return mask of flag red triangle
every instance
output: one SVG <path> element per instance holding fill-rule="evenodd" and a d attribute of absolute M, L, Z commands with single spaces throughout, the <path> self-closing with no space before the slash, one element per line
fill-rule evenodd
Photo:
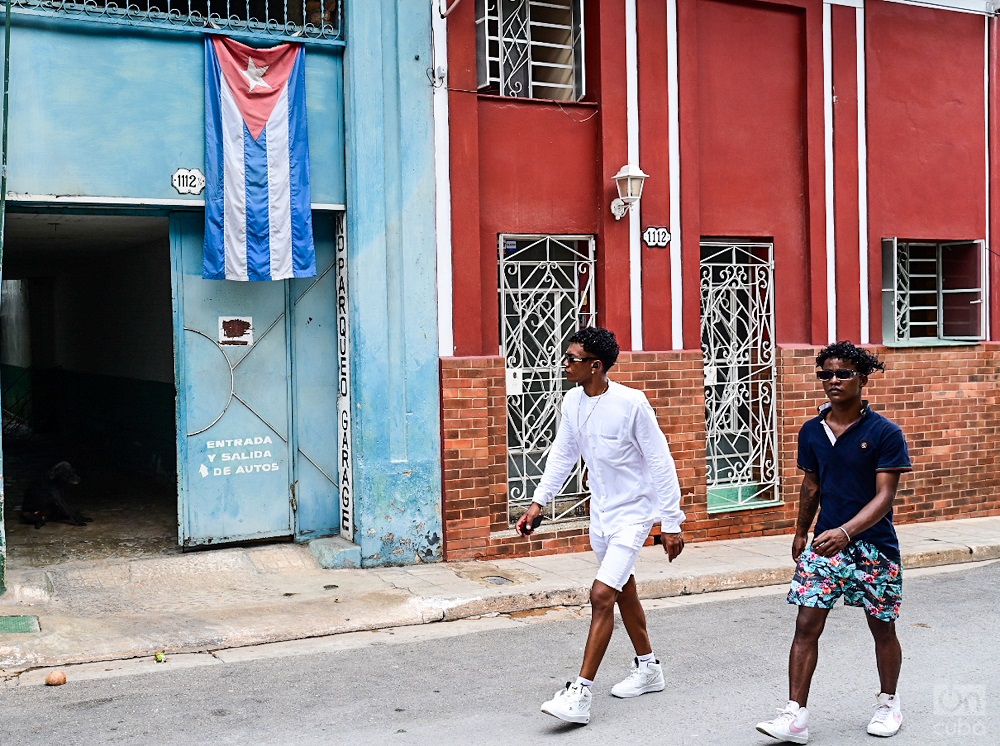
<path fill-rule="evenodd" d="M 282 92 L 287 85 L 300 45 L 288 43 L 265 49 L 251 48 L 227 37 L 212 37 L 214 48 L 223 75 L 250 133 L 255 140 L 259 138 Z"/>

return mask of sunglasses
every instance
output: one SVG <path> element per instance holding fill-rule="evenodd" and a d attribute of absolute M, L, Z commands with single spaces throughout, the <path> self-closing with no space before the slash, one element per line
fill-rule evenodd
<path fill-rule="evenodd" d="M 566 353 L 561 358 L 563 362 L 574 363 L 578 363 L 582 362 L 587 361 L 599 360 L 599 358 L 593 357 L 576 357 Z"/>
<path fill-rule="evenodd" d="M 836 371 L 826 370 L 817 371 L 816 376 L 821 381 L 830 381 L 835 377 L 839 380 L 845 381 L 853 378 L 853 377 L 861 375 L 858 371 L 846 369 L 837 369 Z"/>

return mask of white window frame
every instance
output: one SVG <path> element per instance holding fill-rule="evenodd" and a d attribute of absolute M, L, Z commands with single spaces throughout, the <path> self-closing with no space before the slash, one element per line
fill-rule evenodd
<path fill-rule="evenodd" d="M 919 6 L 934 9 L 968 13 L 990 16 L 996 15 L 995 3 L 990 0 L 886 0 L 894 3 Z M 863 1 L 855 7 L 863 7 Z M 828 2 L 835 2 L 835 0 L 824 0 Z"/>
<path fill-rule="evenodd" d="M 951 240 L 923 240 L 893 237 L 882 239 L 882 279 L 883 339 L 886 344 L 914 345 L 959 344 L 982 341 L 986 338 L 988 315 L 988 296 L 986 290 L 986 280 L 988 269 L 986 241 L 979 239 L 961 241 Z M 970 287 L 948 288 L 942 251 L 963 247 L 976 254 L 979 284 Z M 958 294 L 979 296 L 969 303 L 978 306 L 978 334 L 945 334 L 946 298 Z M 911 290 L 914 277 L 925 280 L 933 279 L 933 288 L 928 290 Z M 913 321 L 913 311 L 930 311 L 931 320 Z M 918 259 L 911 258 L 911 250 L 919 248 L 933 255 Z M 933 327 L 933 334 L 912 334 L 915 327 L 926 329 Z M 933 294 L 933 300 L 918 301 L 919 305 L 914 305 L 914 296 L 927 296 Z"/>
<path fill-rule="evenodd" d="M 585 94 L 584 34 L 584 0 L 476 0 L 478 90 L 485 92 L 494 92 L 504 96 L 571 101 L 580 101 Z M 555 27 L 538 18 L 541 12 L 564 9 L 572 14 L 571 27 L 557 27 L 572 30 L 572 41 L 568 46 L 544 41 L 539 33 Z M 572 72 L 572 82 L 566 85 L 548 82 L 536 75 L 536 70 L 556 68 Z M 544 61 L 542 51 L 561 50 L 571 58 L 568 63 Z"/>

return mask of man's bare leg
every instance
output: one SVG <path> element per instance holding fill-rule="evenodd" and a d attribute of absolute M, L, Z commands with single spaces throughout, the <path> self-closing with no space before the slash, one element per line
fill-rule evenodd
<path fill-rule="evenodd" d="M 582 665 L 580 675 L 583 679 L 594 680 L 611 638 L 614 627 L 614 606 L 619 595 L 618 591 L 599 580 L 595 580 L 592 587 L 590 598 L 592 611 L 591 622 Z"/>
<path fill-rule="evenodd" d="M 818 641 L 824 629 L 829 609 L 799 606 L 794 637 L 789 656 L 789 699 L 796 702 L 801 706 L 806 707 L 811 682 L 818 660 Z"/>
<path fill-rule="evenodd" d="M 646 616 L 637 592 L 635 578 L 633 574 L 617 596 L 617 604 L 620 611 L 623 623 L 638 657 L 652 653 L 652 648 L 647 629 Z"/>
<path fill-rule="evenodd" d="M 866 614 L 868 625 L 875 641 L 876 658 L 881 688 L 881 692 L 888 694 L 895 694 L 901 667 L 902 657 L 901 646 L 897 637 L 894 622 L 885 622 Z"/>

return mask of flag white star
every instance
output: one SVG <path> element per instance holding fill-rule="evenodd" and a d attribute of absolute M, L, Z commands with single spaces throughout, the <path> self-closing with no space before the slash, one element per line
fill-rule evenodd
<path fill-rule="evenodd" d="M 263 78 L 270 66 L 258 67 L 252 58 L 248 58 L 248 66 L 246 71 L 240 71 L 242 75 L 246 78 L 249 84 L 249 92 L 253 92 L 258 85 L 271 90 L 271 87 Z"/>

